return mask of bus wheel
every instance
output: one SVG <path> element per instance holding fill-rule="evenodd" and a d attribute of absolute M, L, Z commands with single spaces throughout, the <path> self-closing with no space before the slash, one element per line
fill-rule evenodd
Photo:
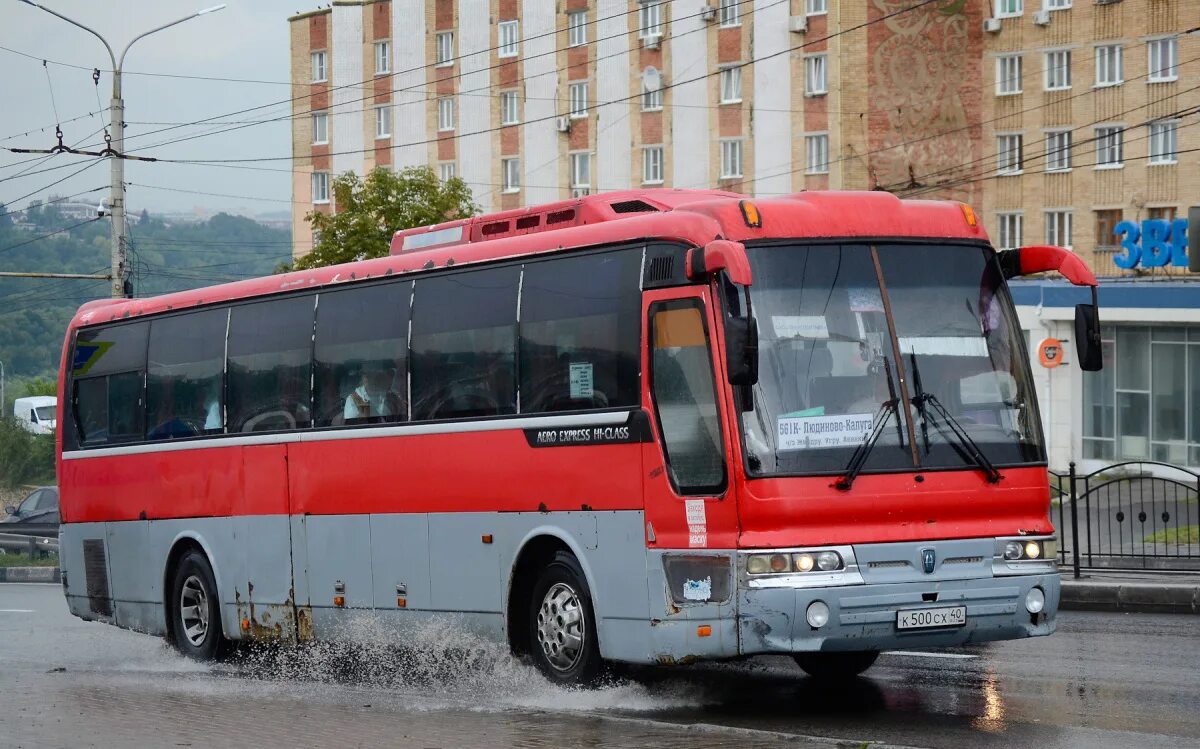
<path fill-rule="evenodd" d="M 533 589 L 530 605 L 530 648 L 537 667 L 551 680 L 560 684 L 586 684 L 595 680 L 602 671 L 594 616 L 590 594 L 578 561 L 569 553 L 560 551 L 543 570 Z"/>
<path fill-rule="evenodd" d="M 221 623 L 219 598 L 211 566 L 204 554 L 192 549 L 185 553 L 177 564 L 173 582 L 168 614 L 171 618 L 171 630 L 174 644 L 183 654 L 198 660 L 215 660 L 223 654 L 226 648 Z"/>
<path fill-rule="evenodd" d="M 851 651 L 849 652 L 819 652 L 797 653 L 793 656 L 799 666 L 812 677 L 824 680 L 844 680 L 853 678 L 861 674 L 873 665 L 879 655 L 879 651 Z"/>

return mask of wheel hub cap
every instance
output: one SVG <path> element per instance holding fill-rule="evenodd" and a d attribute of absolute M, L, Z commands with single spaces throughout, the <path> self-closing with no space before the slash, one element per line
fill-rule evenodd
<path fill-rule="evenodd" d="M 192 646 L 198 647 L 204 643 L 209 629 L 209 605 L 207 592 L 202 582 L 196 575 L 188 577 L 183 584 L 180 596 L 180 622 L 185 636 Z"/>
<path fill-rule="evenodd" d="M 571 587 L 563 583 L 556 583 L 547 591 L 537 615 L 537 641 L 548 663 L 558 671 L 567 671 L 578 663 L 583 654 L 586 637 L 586 622 L 578 595 Z"/>

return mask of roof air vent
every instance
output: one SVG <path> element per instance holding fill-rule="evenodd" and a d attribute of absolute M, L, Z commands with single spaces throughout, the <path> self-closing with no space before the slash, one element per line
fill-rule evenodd
<path fill-rule="evenodd" d="M 498 222 L 494 222 L 483 225 L 481 232 L 483 236 L 489 236 L 508 232 L 510 226 L 508 221 L 500 221 Z"/>
<path fill-rule="evenodd" d="M 536 227 L 539 225 L 541 216 L 537 214 L 521 217 L 516 220 L 516 229 L 519 230 L 527 229 Z"/>
<path fill-rule="evenodd" d="M 621 214 L 626 213 L 653 212 L 659 211 L 655 207 L 641 200 L 629 200 L 611 204 L 611 207 L 615 213 Z"/>
<path fill-rule="evenodd" d="M 546 223 L 547 225 L 573 221 L 575 218 L 575 209 L 567 209 L 564 210 L 548 213 L 546 219 Z"/>

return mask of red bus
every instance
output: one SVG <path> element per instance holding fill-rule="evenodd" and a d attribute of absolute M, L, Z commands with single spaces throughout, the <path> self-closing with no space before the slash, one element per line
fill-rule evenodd
<path fill-rule="evenodd" d="M 598 195 L 396 233 L 389 257 L 148 298 L 87 303 L 71 322 L 61 363 L 59 457 L 63 586 L 74 615 L 166 637 L 191 657 L 214 658 L 233 640 L 335 639 L 347 620 L 367 613 L 399 631 L 447 616 L 466 630 L 505 640 L 556 682 L 588 681 L 609 661 L 673 663 L 787 652 L 812 675 L 860 673 L 885 649 L 936 647 L 1051 634 L 1060 592 L 1044 444 L 1027 355 L 1005 279 L 1051 269 L 1094 288 L 1091 272 L 1069 251 L 1043 246 L 996 253 L 969 207 L 955 202 L 901 201 L 887 193 L 816 192 L 760 201 L 717 191 L 649 190 Z M 1081 367 L 1095 367 L 1099 342 L 1094 294 L 1078 313 Z"/>

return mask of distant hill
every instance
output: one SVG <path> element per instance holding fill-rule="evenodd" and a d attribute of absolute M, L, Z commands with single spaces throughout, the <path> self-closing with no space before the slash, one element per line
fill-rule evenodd
<path fill-rule="evenodd" d="M 170 225 L 143 213 L 136 224 L 130 224 L 132 266 L 135 295 L 141 297 L 222 283 L 248 277 L 267 275 L 291 256 L 291 232 L 267 227 L 246 218 L 221 213 L 204 222 Z M 81 303 L 110 296 L 108 281 L 0 278 L 0 357 L 9 378 L 54 377 L 57 371 L 67 322 Z M 107 273 L 110 266 L 110 224 L 106 218 L 50 236 L 44 236 L 80 223 L 79 219 L 65 217 L 51 205 L 17 214 L 24 225 L 17 227 L 0 203 L 0 270 L 66 273 Z"/>

